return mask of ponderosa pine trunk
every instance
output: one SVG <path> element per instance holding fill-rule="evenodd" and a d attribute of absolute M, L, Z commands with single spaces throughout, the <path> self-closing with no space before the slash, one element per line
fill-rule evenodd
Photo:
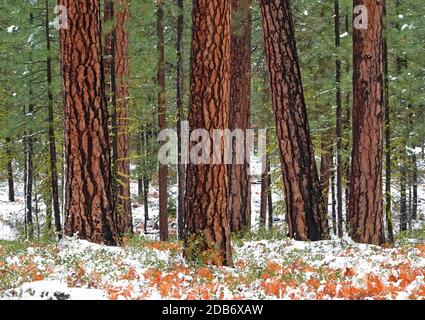
<path fill-rule="evenodd" d="M 323 236 L 321 217 L 322 200 L 317 169 L 313 151 L 308 122 L 295 39 L 290 5 L 288 0 L 262 0 L 261 4 L 264 38 L 272 92 L 272 98 L 276 121 L 276 127 L 281 159 L 281 166 L 284 182 L 289 232 L 289 236 L 299 240 L 320 240 Z"/>
<path fill-rule="evenodd" d="M 383 90 L 383 7 L 382 1 L 368 0 L 354 0 L 354 6 L 362 5 L 366 6 L 368 14 L 368 29 L 353 28 L 353 144 L 350 189 L 350 235 L 355 242 L 380 245 L 383 241 L 382 200 L 382 168 L 384 107 Z"/>
<path fill-rule="evenodd" d="M 184 203 L 185 181 L 186 166 L 183 162 L 182 151 L 183 153 L 182 140 L 182 122 L 184 118 L 184 62 L 183 58 L 184 52 L 184 0 L 177 0 L 178 13 L 177 26 L 177 41 L 176 45 L 177 53 L 177 80 L 176 101 L 178 112 L 177 124 L 178 146 L 178 164 L 177 168 L 178 180 L 178 191 L 177 216 L 178 236 L 179 240 L 184 240 L 185 236 L 185 216 Z"/>
<path fill-rule="evenodd" d="M 65 112 L 65 157 L 67 173 L 66 180 L 65 231 L 68 237 L 78 233 L 78 237 L 92 242 L 116 245 L 120 243 L 113 212 L 112 182 L 110 148 L 108 128 L 108 115 L 105 92 L 101 39 L 100 1 L 83 1 L 61 0 L 60 5 L 67 7 L 68 29 L 60 29 L 60 41 L 64 104 Z"/>
<path fill-rule="evenodd" d="M 192 16 L 191 67 L 191 74 L 189 114 L 189 123 L 191 132 L 196 129 L 205 129 L 210 135 L 210 142 L 212 143 L 213 131 L 217 129 L 224 130 L 228 126 L 230 106 L 230 56 L 231 34 L 231 2 L 227 0 L 194 0 Z M 217 160 L 222 160 L 219 164 L 213 163 L 213 151 L 209 150 L 209 159 L 208 163 L 195 164 L 191 161 L 187 168 L 185 204 L 185 210 L 187 217 L 187 237 L 185 241 L 185 256 L 189 259 L 201 259 L 208 263 L 228 265 L 233 265 L 232 260 L 230 226 L 228 218 L 228 171 L 223 152 Z M 190 143 L 190 152 L 196 152 L 193 147 L 198 141 Z M 223 136 L 216 147 L 225 146 Z"/>
<path fill-rule="evenodd" d="M 163 0 L 159 0 L 156 2 L 157 10 L 157 39 L 158 61 L 157 77 L 158 87 L 158 120 L 159 130 L 163 130 L 166 129 L 166 99 L 165 61 L 165 51 L 164 28 L 164 15 Z M 165 164 L 159 163 L 159 176 L 158 180 L 159 186 L 159 218 L 160 240 L 163 241 L 168 241 L 168 194 L 167 190 L 168 166 Z"/>
<path fill-rule="evenodd" d="M 249 172 L 249 158 L 246 152 L 248 146 L 247 141 L 247 131 L 250 127 L 251 82 L 251 41 L 252 23 L 251 0 L 232 0 L 231 35 L 231 83 L 229 125 L 229 130 L 242 130 L 244 139 L 244 163 L 237 163 L 237 144 L 242 142 L 233 141 L 232 145 L 232 163 L 229 167 L 229 215 L 231 231 L 235 232 L 244 231 L 249 231 L 251 227 L 251 178 Z"/>
<path fill-rule="evenodd" d="M 45 0 L 45 18 L 44 22 L 47 54 L 46 65 L 48 108 L 48 137 L 49 145 L 50 167 L 51 198 L 51 203 L 53 207 L 53 212 L 55 223 L 55 232 L 59 239 L 62 237 L 62 227 L 60 211 L 58 178 L 56 146 L 53 104 L 54 105 L 52 89 L 52 67 L 51 44 L 50 32 L 49 5 L 49 1 Z"/>

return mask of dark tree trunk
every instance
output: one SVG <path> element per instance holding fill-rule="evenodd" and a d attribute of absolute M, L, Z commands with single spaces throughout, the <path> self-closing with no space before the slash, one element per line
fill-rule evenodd
<path fill-rule="evenodd" d="M 384 31 L 383 53 L 384 67 L 384 98 L 385 120 L 385 215 L 387 231 L 387 241 L 390 243 L 394 243 L 393 221 L 391 200 L 392 201 L 391 191 L 392 175 L 392 157 L 391 134 L 391 116 L 389 98 L 389 80 L 388 57 L 387 36 L 387 32 Z M 386 2 L 384 2 L 384 17 L 386 17 Z"/>
<path fill-rule="evenodd" d="M 166 129 L 166 102 L 165 91 L 166 87 L 165 78 L 165 65 L 164 48 L 165 44 L 164 39 L 164 19 L 163 0 L 157 0 L 157 38 L 158 60 L 157 80 L 158 82 L 158 120 L 159 130 Z M 168 195 L 167 188 L 168 166 L 160 163 L 159 166 L 159 217 L 160 239 L 162 241 L 168 241 Z"/>
<path fill-rule="evenodd" d="M 207 130 L 212 138 L 214 129 L 224 129 L 228 126 L 230 106 L 230 85 L 231 5 L 230 1 L 220 0 L 194 0 L 193 5 L 193 16 L 191 54 L 191 95 L 189 113 L 189 123 L 191 131 L 200 128 Z M 204 259 L 207 263 L 232 265 L 230 226 L 228 218 L 228 171 L 223 152 L 220 157 L 221 163 L 217 164 L 213 163 L 213 151 L 209 150 L 209 163 L 194 164 L 190 163 L 187 168 L 187 174 L 185 204 L 185 209 L 187 216 L 187 238 L 185 242 L 185 256 L 189 259 Z M 224 146 L 224 138 L 220 138 L 220 145 Z M 190 150 L 194 149 L 191 143 Z"/>
<path fill-rule="evenodd" d="M 336 67 L 335 71 L 336 87 L 336 189 L 337 207 L 338 229 L 338 235 L 341 239 L 343 235 L 343 173 L 342 154 L 342 135 L 343 131 L 342 120 L 342 105 L 341 82 L 341 61 L 338 56 L 335 63 Z M 334 25 L 335 37 L 335 45 L 337 52 L 340 46 L 340 15 L 339 0 L 334 0 L 334 11 L 335 21 Z"/>
<path fill-rule="evenodd" d="M 334 168 L 332 168 L 331 175 L 331 202 L 332 200 L 331 206 L 332 226 L 333 234 L 336 235 L 338 234 L 337 224 L 336 199 L 335 176 L 335 172 Z M 334 167 L 334 162 L 332 156 L 332 167 Z"/>
<path fill-rule="evenodd" d="M 178 146 L 178 164 L 177 168 L 178 174 L 178 202 L 177 206 L 178 210 L 177 214 L 178 236 L 179 240 L 185 240 L 185 218 L 184 203 L 185 181 L 185 176 L 186 166 L 183 162 L 182 151 L 182 122 L 184 118 L 184 62 L 183 58 L 184 52 L 184 0 L 177 0 L 178 11 L 177 30 L 177 42 L 176 46 L 177 50 L 177 95 L 176 99 L 178 112 L 177 124 Z"/>
<path fill-rule="evenodd" d="M 415 147 L 414 148 L 415 152 L 412 156 L 412 167 L 413 165 L 412 172 L 412 219 L 417 221 L 418 217 L 418 174 L 417 157 Z"/>
<path fill-rule="evenodd" d="M 365 5 L 368 11 L 368 29 L 353 29 L 353 36 L 353 144 L 350 189 L 350 235 L 356 242 L 380 245 L 383 241 L 382 202 L 382 183 L 383 117 L 384 113 L 383 106 L 383 56 L 382 52 L 383 18 L 383 3 L 373 0 L 354 0 L 354 6 Z"/>
<path fill-rule="evenodd" d="M 261 191 L 260 200 L 261 198 L 260 207 L 260 224 L 261 226 L 265 226 L 267 221 L 267 216 L 268 212 L 267 209 L 269 204 L 268 203 L 268 198 L 270 191 L 271 193 L 269 181 L 270 173 L 270 163 L 268 147 L 268 143 L 266 141 L 266 153 L 262 162 L 262 166 L 263 166 L 262 170 L 261 181 Z"/>
<path fill-rule="evenodd" d="M 328 209 L 329 191 L 332 167 L 333 159 L 333 145 L 332 147 L 333 140 L 329 134 L 324 136 L 324 139 L 322 143 L 322 147 L 323 153 L 321 157 L 320 170 L 320 183 L 322 194 L 322 221 L 323 235 L 324 239 L 330 239 L 330 234 L 328 220 Z"/>
<path fill-rule="evenodd" d="M 406 167 L 404 163 L 401 164 L 400 175 L 401 173 L 400 180 L 400 231 L 406 231 L 407 229 L 408 218 L 407 201 L 407 172 Z"/>
<path fill-rule="evenodd" d="M 33 208 L 32 204 L 33 186 L 33 137 L 31 136 L 31 132 L 28 132 L 28 136 L 26 140 L 26 191 L 25 195 L 26 207 L 26 222 L 27 238 L 31 241 L 33 238 L 34 233 L 33 218 Z M 29 109 L 29 114 L 32 114 L 33 110 L 33 106 L 34 105 L 30 104 Z M 32 89 L 30 89 L 30 96 L 32 96 Z"/>
<path fill-rule="evenodd" d="M 8 188 L 8 196 L 9 202 L 15 202 L 14 179 L 13 170 L 12 157 L 11 146 L 10 148 L 11 142 L 10 138 L 6 138 L 6 144 L 7 166 Z"/>
<path fill-rule="evenodd" d="M 276 128 L 280 151 L 282 172 L 284 182 L 287 210 L 287 217 L 289 228 L 289 236 L 299 240 L 320 240 L 323 236 L 321 220 L 321 208 L 322 204 L 318 173 L 314 157 L 308 123 L 294 33 L 294 29 L 289 1 L 285 0 L 262 0 L 261 4 L 264 38 L 272 92 L 272 98 L 276 121 Z"/>
<path fill-rule="evenodd" d="M 229 215 L 231 231 L 236 232 L 244 230 L 249 231 L 251 227 L 251 180 L 249 172 L 249 159 L 246 152 L 248 146 L 246 136 L 247 131 L 250 127 L 251 74 L 251 39 L 252 25 L 251 0 L 232 0 L 231 37 L 231 85 L 229 123 L 229 130 L 242 130 L 244 138 L 244 164 L 237 163 L 237 142 L 233 140 L 232 155 L 232 163 L 229 167 Z"/>
<path fill-rule="evenodd" d="M 268 219 L 269 217 L 268 224 L 270 230 L 273 226 L 273 205 L 272 186 L 272 175 L 270 170 L 269 169 L 268 180 Z"/>
<path fill-rule="evenodd" d="M 65 113 L 66 166 L 67 170 L 66 184 L 65 225 L 65 233 L 70 236 L 78 233 L 78 237 L 89 241 L 111 245 L 118 245 L 120 241 L 115 222 L 113 210 L 112 181 L 110 151 L 110 143 L 108 129 L 108 114 L 106 102 L 103 69 L 101 38 L 100 1 L 85 2 L 81 1 L 61 0 L 60 4 L 67 8 L 68 16 L 68 29 L 61 29 L 60 34 L 61 56 Z"/>
<path fill-rule="evenodd" d="M 51 203 L 53 206 L 53 213 L 55 221 L 55 231 L 59 239 L 62 237 L 62 227 L 60 210 L 59 197 L 58 175 L 57 164 L 56 143 L 54 125 L 53 97 L 52 88 L 52 67 L 51 46 L 50 31 L 49 22 L 50 24 L 49 15 L 49 1 L 45 0 L 45 31 L 47 54 L 46 64 L 48 93 L 48 128 L 49 144 L 50 166 L 51 194 Z M 48 207 L 50 207 L 49 203 Z"/>

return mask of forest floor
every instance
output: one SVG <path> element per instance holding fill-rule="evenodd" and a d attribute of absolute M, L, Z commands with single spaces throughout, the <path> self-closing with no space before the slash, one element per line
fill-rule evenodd
<path fill-rule="evenodd" d="M 181 254 L 181 243 L 175 241 L 168 243 L 157 242 L 156 218 L 157 206 L 156 200 L 152 201 L 150 209 L 151 219 L 148 225 L 149 235 L 143 235 L 127 239 L 123 248 L 107 247 L 68 237 L 57 243 L 42 240 L 32 243 L 20 240 L 18 229 L 22 227 L 23 199 L 20 193 L 15 204 L 7 203 L 7 189 L 0 187 L 0 269 L 0 299 L 425 299 L 425 221 L 416 221 L 412 226 L 417 230 L 399 236 L 395 246 L 389 247 L 356 244 L 347 238 L 316 242 L 299 242 L 285 238 L 281 226 L 270 231 L 258 230 L 251 235 L 233 238 L 234 268 L 187 264 Z M 143 229 L 143 207 L 135 204 L 133 211 L 135 218 L 135 229 L 139 234 Z M 258 214 L 258 202 L 259 184 L 253 184 L 253 211 Z M 152 200 L 157 198 L 157 191 L 153 189 L 150 195 Z M 277 216 L 275 222 L 278 227 L 283 221 L 281 217 Z M 170 221 L 170 229 L 175 231 L 175 221 Z M 254 224 L 258 217 L 254 216 Z"/>

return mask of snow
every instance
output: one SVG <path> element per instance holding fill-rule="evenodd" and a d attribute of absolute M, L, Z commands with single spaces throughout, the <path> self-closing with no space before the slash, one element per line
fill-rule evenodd
<path fill-rule="evenodd" d="M 5 266 L 0 263 L 0 276 L 3 268 L 20 276 L 11 280 L 11 288 L 0 292 L 0 299 L 66 299 L 75 300 L 132 299 L 320 299 L 351 299 L 355 298 L 370 299 L 425 299 L 425 248 L 405 247 L 383 248 L 371 245 L 357 244 L 348 239 L 313 242 L 300 242 L 289 239 L 250 241 L 234 245 L 234 267 L 197 267 L 188 265 L 182 257 L 180 249 L 175 252 L 172 244 L 158 250 L 154 244 L 137 247 L 112 248 L 72 238 L 65 238 L 57 246 L 31 247 L 7 257 Z"/>

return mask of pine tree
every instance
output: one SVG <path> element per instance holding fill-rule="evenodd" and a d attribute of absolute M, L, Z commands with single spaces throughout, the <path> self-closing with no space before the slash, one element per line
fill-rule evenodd
<path fill-rule="evenodd" d="M 381 245 L 383 240 L 382 203 L 382 164 L 383 142 L 383 117 L 384 113 L 383 106 L 383 78 L 383 3 L 372 0 L 355 0 L 353 5 L 365 5 L 368 13 L 368 25 L 366 29 L 354 28 L 353 33 L 353 142 L 350 189 L 350 236 L 357 242 Z"/>
<path fill-rule="evenodd" d="M 273 104 L 276 121 L 276 128 L 280 151 L 281 161 L 281 166 L 284 182 L 289 230 L 289 236 L 299 240 L 320 240 L 323 236 L 321 208 L 321 194 L 317 169 L 314 157 L 307 116 L 295 39 L 290 5 L 288 0 L 261 0 L 263 29 L 271 86 Z"/>
<path fill-rule="evenodd" d="M 190 130 L 201 129 L 207 130 L 212 138 L 214 129 L 226 129 L 228 124 L 230 107 L 230 51 L 231 37 L 230 30 L 231 6 L 230 1 L 222 0 L 194 0 L 193 5 L 193 17 L 191 51 L 191 83 L 190 88 L 191 100 L 189 108 L 189 120 Z M 230 238 L 230 227 L 228 217 L 228 187 L 227 183 L 228 175 L 227 166 L 224 162 L 224 154 L 221 155 L 221 164 L 212 164 L 212 150 L 209 158 L 211 163 L 195 164 L 191 162 L 187 168 L 187 174 L 185 204 L 185 210 L 187 217 L 187 238 L 185 242 L 185 256 L 189 259 L 204 259 L 210 263 L 232 265 L 232 256 Z M 223 140 L 220 145 L 225 145 Z"/>
<path fill-rule="evenodd" d="M 61 58 L 65 114 L 66 164 L 67 169 L 66 186 L 66 202 L 65 231 L 67 235 L 71 236 L 78 233 L 78 237 L 94 242 L 116 245 L 120 242 L 114 219 L 112 201 L 112 182 L 108 120 L 104 82 L 101 38 L 100 1 L 82 2 L 77 2 L 69 0 L 61 0 L 60 4 L 66 7 L 68 12 L 68 29 L 60 29 Z"/>

